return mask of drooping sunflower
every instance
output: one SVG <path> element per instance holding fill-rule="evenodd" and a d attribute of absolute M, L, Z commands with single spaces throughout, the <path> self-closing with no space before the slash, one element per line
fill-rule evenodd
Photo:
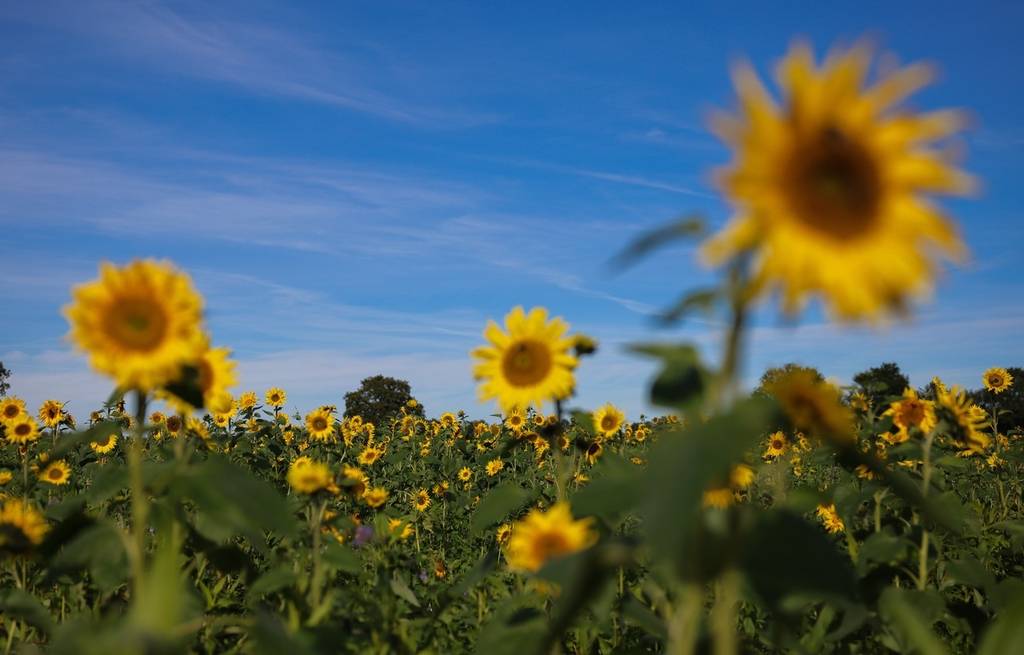
<path fill-rule="evenodd" d="M 267 404 L 272 406 L 276 409 L 278 409 L 286 404 L 287 400 L 287 394 L 283 389 L 276 387 L 272 387 L 265 392 L 265 399 Z"/>
<path fill-rule="evenodd" d="M 488 461 L 485 467 L 486 474 L 491 477 L 497 475 L 504 467 L 504 462 L 499 458 L 497 458 L 492 460 Z"/>
<path fill-rule="evenodd" d="M 828 437 L 842 441 L 848 440 L 852 436 L 853 418 L 850 409 L 841 403 L 839 390 L 831 384 L 817 380 L 812 371 L 796 370 L 781 376 L 767 385 L 765 390 L 777 400 L 795 429 L 822 437 Z"/>
<path fill-rule="evenodd" d="M 178 377 L 184 365 L 195 361 L 202 351 L 205 341 L 202 320 L 202 300 L 188 276 L 167 262 L 137 260 L 121 268 L 108 263 L 101 264 L 99 280 L 76 287 L 73 291 L 73 303 L 63 309 L 71 328 L 69 336 L 77 347 L 89 354 L 92 368 L 113 378 L 121 388 L 153 390 Z"/>
<path fill-rule="evenodd" d="M 937 418 L 943 421 L 949 430 L 949 435 L 957 446 L 971 454 L 982 453 L 991 442 L 990 436 L 983 431 L 986 426 L 987 416 L 985 411 L 970 401 L 965 391 L 955 386 L 949 389 L 940 383 L 935 385 L 937 395 L 935 410 Z"/>
<path fill-rule="evenodd" d="M 39 439 L 39 432 L 37 423 L 32 417 L 26 414 L 22 414 L 5 424 L 5 438 L 8 442 L 16 444 L 25 444 Z"/>
<path fill-rule="evenodd" d="M 705 260 L 716 265 L 751 252 L 756 291 L 779 290 L 785 312 L 797 312 L 810 295 L 820 294 L 832 314 L 843 320 L 876 319 L 930 289 L 936 266 L 936 254 L 956 259 L 964 249 L 954 227 L 925 196 L 932 194 L 963 194 L 971 188 L 971 178 L 953 167 L 934 143 L 960 130 L 964 118 L 954 110 L 917 114 L 896 108 L 903 99 L 927 84 L 932 74 L 927 66 L 915 65 L 887 74 L 873 86 L 864 88 L 872 57 L 866 46 L 832 54 L 819 69 L 809 46 L 795 44 L 776 71 L 783 98 L 777 105 L 749 66 L 740 66 L 734 75 L 740 106 L 739 115 L 718 115 L 712 128 L 734 151 L 734 162 L 719 174 L 719 185 L 738 210 L 727 226 L 702 246 Z"/>
<path fill-rule="evenodd" d="M 420 489 L 415 493 L 413 500 L 413 507 L 420 512 L 424 512 L 430 506 L 431 502 L 429 493 L 424 489 Z"/>
<path fill-rule="evenodd" d="M 822 522 L 826 530 L 831 534 L 836 534 L 845 531 L 845 524 L 837 512 L 834 503 L 829 505 L 819 504 L 816 510 L 817 515 Z"/>
<path fill-rule="evenodd" d="M 387 490 L 381 487 L 374 487 L 366 490 L 362 497 L 365 503 L 370 507 L 376 509 L 382 507 L 387 500 L 389 495 Z"/>
<path fill-rule="evenodd" d="M 10 498 L 5 500 L 0 508 L 0 551 L 15 554 L 21 554 L 29 551 L 32 547 L 41 543 L 48 530 L 48 526 L 44 517 L 35 507 L 18 498 Z"/>
<path fill-rule="evenodd" d="M 1013 382 L 1013 377 L 1005 368 L 997 367 L 993 367 L 985 371 L 982 377 L 983 383 L 986 389 L 994 393 L 999 394 L 1009 389 Z"/>
<path fill-rule="evenodd" d="M 498 544 L 502 545 L 507 542 L 511 534 L 513 526 L 509 523 L 504 523 L 497 528 L 495 537 Z"/>
<path fill-rule="evenodd" d="M 593 545 L 597 539 L 597 532 L 592 528 L 593 519 L 589 518 L 574 520 L 568 502 L 557 502 L 547 512 L 535 508 L 523 519 L 513 525 L 505 551 L 509 566 L 514 570 L 536 572 L 549 560 L 578 552 Z"/>
<path fill-rule="evenodd" d="M 766 459 L 775 459 L 785 454 L 788 450 L 789 444 L 785 434 L 781 431 L 777 431 L 769 435 L 767 446 L 763 455 Z"/>
<path fill-rule="evenodd" d="M 0 421 L 7 422 L 12 421 L 25 412 L 25 404 L 22 399 L 15 397 L 5 397 L 0 400 Z"/>
<path fill-rule="evenodd" d="M 882 415 L 892 417 L 893 424 L 897 427 L 899 432 L 909 434 L 910 429 L 915 428 L 926 434 L 936 426 L 936 419 L 934 403 L 926 399 L 919 398 L 917 393 L 914 389 L 908 388 L 904 391 L 902 398 L 891 403 L 889 408 Z"/>
<path fill-rule="evenodd" d="M 613 436 L 618 432 L 625 420 L 625 414 L 620 410 L 610 403 L 608 403 L 596 410 L 593 414 L 593 422 L 594 430 L 601 436 L 605 438 L 609 438 Z"/>
<path fill-rule="evenodd" d="M 64 485 L 69 481 L 70 475 L 70 468 L 64 460 L 57 460 L 48 464 L 38 475 L 38 480 L 54 485 Z"/>
<path fill-rule="evenodd" d="M 115 448 L 117 443 L 117 435 L 113 433 L 109 433 L 103 438 L 97 441 L 90 442 L 90 448 L 95 452 L 99 454 L 106 454 Z"/>
<path fill-rule="evenodd" d="M 327 465 L 303 456 L 295 459 L 288 468 L 287 481 L 292 488 L 299 493 L 312 494 L 322 490 L 331 490 L 334 485 L 333 477 Z"/>
<path fill-rule="evenodd" d="M 599 440 L 595 440 L 589 444 L 585 452 L 585 458 L 588 464 L 594 465 L 603 453 L 603 446 Z"/>
<path fill-rule="evenodd" d="M 548 310 L 536 306 L 527 315 L 522 307 L 516 307 L 505 317 L 505 332 L 494 322 L 490 320 L 483 334 L 490 344 L 476 348 L 471 354 L 478 361 L 474 367 L 474 377 L 482 382 L 479 391 L 480 399 L 484 401 L 495 398 L 506 415 L 514 408 L 540 407 L 546 401 L 565 398 L 572 393 L 575 384 L 573 372 L 578 360 L 570 353 L 574 338 L 566 336 L 568 325 L 559 317 L 548 320 Z"/>
<path fill-rule="evenodd" d="M 40 422 L 44 425 L 51 428 L 59 425 L 65 416 L 63 409 L 63 403 L 51 399 L 43 402 L 38 411 L 38 417 Z"/>
<path fill-rule="evenodd" d="M 306 417 L 306 427 L 311 438 L 318 441 L 326 441 L 330 439 L 334 432 L 334 418 L 332 414 L 324 409 L 320 408 L 309 413 Z"/>

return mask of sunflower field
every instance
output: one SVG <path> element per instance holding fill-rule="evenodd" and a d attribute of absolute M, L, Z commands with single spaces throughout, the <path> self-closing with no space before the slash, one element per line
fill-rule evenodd
<path fill-rule="evenodd" d="M 672 239 L 697 239 L 704 262 L 721 271 L 720 284 L 688 293 L 667 314 L 678 320 L 698 311 L 718 320 L 721 352 L 712 362 L 690 343 L 637 344 L 634 353 L 659 363 L 648 393 L 657 417 L 627 417 L 616 406 L 578 407 L 573 392 L 600 343 L 542 308 L 517 308 L 483 327 L 482 345 L 468 355 L 490 418 L 472 421 L 461 409 L 426 418 L 415 399 L 376 424 L 331 405 L 289 412 L 286 388 L 239 392 L 234 360 L 204 325 L 204 301 L 186 273 L 168 262 L 145 260 L 101 265 L 98 278 L 75 287 L 64 310 L 71 342 L 112 385 L 103 407 L 77 409 L 52 399 L 35 410 L 14 394 L 0 399 L 0 639 L 4 653 L 516 653 L 1007 653 L 1024 652 L 1024 426 L 1014 424 L 1000 399 L 1022 381 L 1005 368 L 978 369 L 981 392 L 971 393 L 940 380 L 879 399 L 869 389 L 835 386 L 809 369 L 786 370 L 750 392 L 739 384 L 755 304 L 775 298 L 793 320 L 810 298 L 820 300 L 835 322 L 872 324 L 903 316 L 932 285 L 941 261 L 965 255 L 955 225 L 932 201 L 936 194 L 965 194 L 974 184 L 939 145 L 964 125 L 959 111 L 913 113 L 900 104 L 930 79 L 927 66 L 905 67 L 866 83 L 873 56 L 865 46 L 837 52 L 818 65 L 811 50 L 797 44 L 778 67 L 778 101 L 748 66 L 735 69 L 739 112 L 715 116 L 713 127 L 735 154 L 717 179 L 736 216 L 715 235 L 689 218 L 638 240 L 618 261 L 625 265 Z"/>

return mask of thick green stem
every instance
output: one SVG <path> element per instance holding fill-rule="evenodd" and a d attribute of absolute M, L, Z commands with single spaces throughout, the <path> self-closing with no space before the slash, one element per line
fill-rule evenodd
<path fill-rule="evenodd" d="M 145 545 L 148 510 L 148 500 L 145 493 L 142 471 L 143 447 L 143 429 L 146 413 L 146 397 L 143 391 L 136 391 L 137 401 L 136 414 L 132 432 L 132 437 L 128 452 L 128 459 L 130 480 L 132 524 L 131 528 L 132 540 L 132 547 L 129 552 L 133 579 L 134 594 L 136 599 L 143 597 Z"/>
<path fill-rule="evenodd" d="M 327 502 L 325 499 L 313 514 L 313 520 L 311 521 L 313 548 L 313 568 L 310 586 L 310 603 L 311 611 L 316 612 L 320 604 L 323 581 L 323 574 L 321 550 L 321 526 L 324 514 L 326 510 Z"/>
<path fill-rule="evenodd" d="M 926 588 L 928 576 L 928 559 L 929 533 L 926 527 L 922 524 L 922 535 L 918 558 L 918 566 L 917 587 L 920 591 Z M 922 498 L 926 498 L 929 492 L 932 469 L 930 454 L 934 433 L 929 433 L 925 439 L 923 447 L 922 482 Z"/>
<path fill-rule="evenodd" d="M 702 585 L 690 582 L 686 584 L 668 626 L 668 643 L 666 651 L 666 655 L 692 655 L 695 651 L 700 621 L 703 612 L 704 600 L 704 590 Z"/>
<path fill-rule="evenodd" d="M 737 626 L 738 620 L 739 574 L 734 568 L 724 572 L 717 582 L 715 602 L 710 619 L 710 625 L 713 638 L 713 651 L 715 655 L 736 655 L 738 651 Z"/>

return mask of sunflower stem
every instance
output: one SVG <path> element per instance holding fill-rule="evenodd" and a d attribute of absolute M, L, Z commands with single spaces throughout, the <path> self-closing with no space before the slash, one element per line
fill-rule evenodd
<path fill-rule="evenodd" d="M 918 565 L 917 586 L 918 590 L 923 590 L 927 587 L 928 569 L 928 551 L 930 535 L 926 527 L 922 523 L 922 534 L 918 557 Z M 934 431 L 930 431 L 926 437 L 923 445 L 922 484 L 922 499 L 926 498 L 929 492 L 932 469 L 930 453 L 934 437 Z"/>
<path fill-rule="evenodd" d="M 136 412 L 132 432 L 132 438 L 128 453 L 129 470 L 131 490 L 132 536 L 130 554 L 135 599 L 141 599 L 143 595 L 145 543 L 145 536 L 148 511 L 148 503 L 145 494 L 142 472 L 143 445 L 142 441 L 147 399 L 145 393 L 140 390 L 136 392 Z"/>
<path fill-rule="evenodd" d="M 684 586 L 679 602 L 672 615 L 668 628 L 668 638 L 667 655 L 692 655 L 695 651 L 700 620 L 704 605 L 704 588 L 700 583 L 690 582 Z"/>

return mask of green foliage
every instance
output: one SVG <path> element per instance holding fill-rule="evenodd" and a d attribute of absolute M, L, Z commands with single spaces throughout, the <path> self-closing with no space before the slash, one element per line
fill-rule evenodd
<path fill-rule="evenodd" d="M 905 389 L 910 386 L 909 378 L 902 372 L 897 364 L 892 362 L 885 362 L 878 366 L 870 368 L 853 376 L 853 381 L 871 402 L 871 406 L 877 408 L 884 408 L 893 397 L 901 395 Z"/>

